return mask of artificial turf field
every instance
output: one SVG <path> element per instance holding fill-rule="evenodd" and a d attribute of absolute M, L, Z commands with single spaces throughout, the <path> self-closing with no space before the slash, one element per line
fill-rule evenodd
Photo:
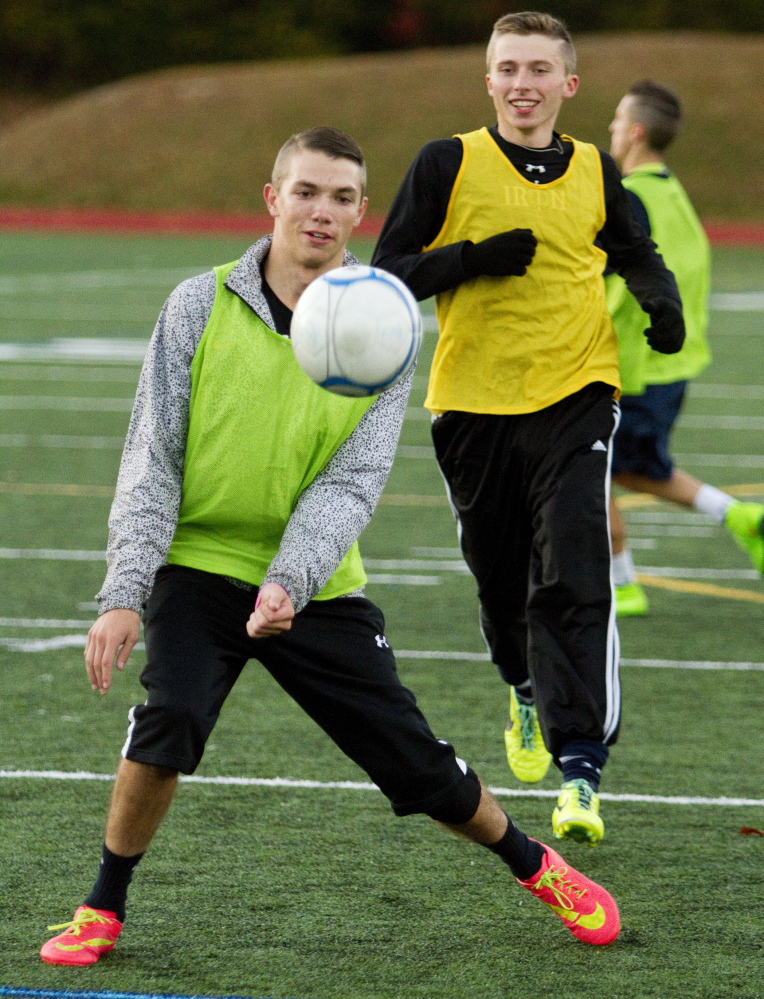
<path fill-rule="evenodd" d="M 564 856 L 613 891 L 621 906 L 624 930 L 613 947 L 595 950 L 578 943 L 546 909 L 514 885 L 508 871 L 486 851 L 443 834 L 424 817 L 396 820 L 378 792 L 357 789 L 186 783 L 134 880 L 126 929 L 116 951 L 88 970 L 59 969 L 42 964 L 36 954 L 49 924 L 65 921 L 90 888 L 97 862 L 109 782 L 0 776 L 0 986 L 268 996 L 278 999 L 453 999 L 698 997 L 748 999 L 764 995 L 764 839 L 738 832 L 743 827 L 764 828 L 764 668 L 680 668 L 679 664 L 764 664 L 764 588 L 724 530 L 666 504 L 642 504 L 627 508 L 638 562 L 652 579 L 650 618 L 622 622 L 624 711 L 621 737 L 608 765 L 603 790 L 615 795 L 752 799 L 756 804 L 732 806 L 615 800 L 603 802 L 607 836 L 597 849 L 566 844 Z M 85 633 L 104 570 L 101 561 L 63 555 L 104 550 L 109 502 L 139 366 L 105 359 L 103 342 L 89 362 L 69 360 L 44 346 L 59 338 L 146 340 L 165 295 L 183 275 L 238 256 L 246 241 L 0 234 L 0 359 L 0 391 L 0 664 L 0 770 L 113 773 L 129 706 L 142 700 L 139 651 L 105 699 L 89 691 L 79 647 L 54 647 Z M 397 460 L 381 505 L 360 543 L 371 578 L 368 593 L 386 612 L 388 640 L 398 650 L 481 653 L 473 582 L 455 567 L 455 531 L 420 410 L 426 369 L 436 336 L 429 333 Z M 753 310 L 712 312 L 714 363 L 694 388 L 673 444 L 684 468 L 713 483 L 764 493 L 764 390 L 761 386 L 762 300 L 743 299 Z M 253 662 L 229 700 L 198 774 L 203 776 L 363 782 L 364 778 Z M 437 731 L 495 787 L 518 789 L 503 754 L 506 690 L 484 660 L 401 657 L 399 667 Z M 719 293 L 764 291 L 764 252 L 717 250 L 714 286 Z M 549 840 L 550 797 L 503 798 L 513 817 L 532 835 Z M 32 358 L 8 344 L 38 345 Z M 552 792 L 557 780 L 551 771 L 539 787 Z"/>

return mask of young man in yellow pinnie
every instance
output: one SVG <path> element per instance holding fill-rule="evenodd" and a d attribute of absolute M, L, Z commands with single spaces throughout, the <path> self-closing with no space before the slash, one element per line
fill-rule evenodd
<path fill-rule="evenodd" d="M 552 758 L 562 771 L 562 789 L 551 820 L 555 836 L 598 843 L 604 832 L 597 793 L 601 772 L 619 730 L 620 694 L 608 516 L 611 441 L 618 422 L 618 353 L 601 277 L 607 257 L 651 319 L 646 340 L 660 353 L 678 352 L 685 336 L 681 304 L 675 281 L 634 218 L 616 166 L 608 154 L 554 130 L 562 104 L 576 94 L 575 52 L 565 24 L 547 14 L 527 12 L 500 17 L 488 42 L 486 83 L 498 120 L 494 126 L 426 144 L 403 181 L 373 259 L 405 280 L 419 300 L 436 294 L 440 333 L 425 404 L 432 412 L 435 450 L 458 522 L 463 555 L 477 580 L 482 631 L 501 676 L 510 686 L 510 720 L 506 735 L 509 765 L 520 781 L 540 780 Z"/>

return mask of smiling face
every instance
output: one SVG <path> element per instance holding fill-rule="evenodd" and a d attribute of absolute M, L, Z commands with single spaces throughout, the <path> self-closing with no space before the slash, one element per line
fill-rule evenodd
<path fill-rule="evenodd" d="M 491 39 L 489 72 L 486 77 L 488 91 L 494 102 L 500 135 L 509 141 L 542 149 L 551 143 L 554 125 L 564 99 L 574 96 L 578 86 L 578 77 L 567 72 L 564 59 L 564 44 L 561 40 L 538 34 L 521 35 L 505 33 Z"/>
<path fill-rule="evenodd" d="M 271 184 L 265 185 L 264 194 L 269 213 L 275 218 L 272 251 L 301 267 L 322 272 L 342 264 L 344 249 L 354 227 L 360 223 L 366 208 L 367 200 L 363 195 L 363 173 L 358 163 L 345 157 L 334 158 L 315 150 L 297 148 L 290 156 L 287 170 L 277 189 Z"/>

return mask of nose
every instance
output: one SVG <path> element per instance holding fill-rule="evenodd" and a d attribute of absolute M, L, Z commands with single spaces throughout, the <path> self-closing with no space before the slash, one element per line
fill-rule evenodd
<path fill-rule="evenodd" d="M 317 221 L 330 221 L 332 217 L 332 203 L 329 196 L 317 198 L 314 203 L 312 214 L 313 219 Z"/>
<path fill-rule="evenodd" d="M 515 77 L 513 90 L 528 90 L 531 86 L 531 78 L 529 72 L 526 68 L 521 67 L 518 71 Z"/>

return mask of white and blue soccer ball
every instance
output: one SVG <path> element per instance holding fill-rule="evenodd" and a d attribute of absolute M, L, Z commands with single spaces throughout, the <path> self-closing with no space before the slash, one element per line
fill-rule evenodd
<path fill-rule="evenodd" d="M 321 387 L 339 395 L 358 397 L 376 395 L 396 384 L 415 366 L 422 339 L 422 319 L 416 300 L 403 282 L 382 269 L 358 265 L 337 268 L 320 276 L 305 289 L 295 308 L 291 325 L 291 338 L 296 359 L 307 375 Z"/>

